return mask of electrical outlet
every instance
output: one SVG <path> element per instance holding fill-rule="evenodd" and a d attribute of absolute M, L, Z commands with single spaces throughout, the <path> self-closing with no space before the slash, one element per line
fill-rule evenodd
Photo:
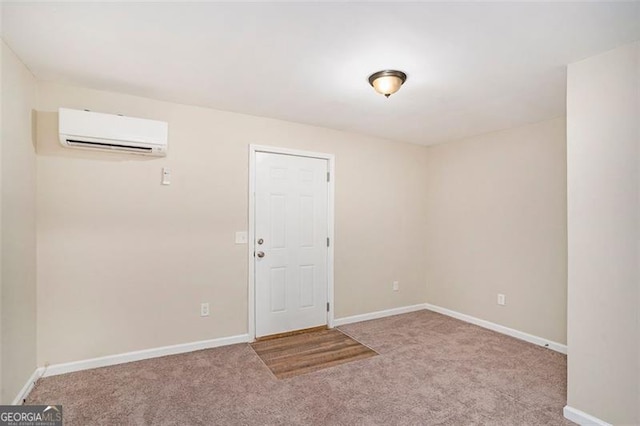
<path fill-rule="evenodd" d="M 399 291 L 399 283 L 398 281 L 394 281 L 392 284 L 392 290 L 395 291 Z"/>
<path fill-rule="evenodd" d="M 209 316 L 210 312 L 210 308 L 209 303 L 201 303 L 201 310 L 200 315 L 203 317 Z"/>
<path fill-rule="evenodd" d="M 498 305 L 502 305 L 502 306 L 506 305 L 506 296 L 503 294 L 498 294 L 497 297 L 497 301 Z"/>

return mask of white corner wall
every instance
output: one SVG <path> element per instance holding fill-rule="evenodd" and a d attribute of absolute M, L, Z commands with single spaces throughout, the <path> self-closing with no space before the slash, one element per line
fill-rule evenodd
<path fill-rule="evenodd" d="M 570 65 L 568 71 L 568 109 L 567 120 L 568 144 L 568 406 L 612 424 L 621 425 L 640 424 L 640 253 L 639 249 L 640 233 L 640 43 L 634 43 Z"/>
<path fill-rule="evenodd" d="M 335 316 L 339 318 L 418 304 L 425 301 L 423 220 L 426 213 L 423 194 L 416 190 L 425 180 L 424 147 L 287 122 L 158 101 L 138 97 L 40 82 L 38 124 L 38 365 L 55 364 L 139 350 L 219 338 L 247 333 L 247 246 L 234 244 L 234 231 L 247 230 L 249 144 L 268 145 L 334 154 L 336 159 Z M 60 106 L 163 120 L 169 122 L 169 150 L 166 159 L 74 150 L 59 146 L 57 130 L 57 110 Z M 172 168 L 172 185 L 161 186 L 161 167 Z M 200 302 L 211 303 L 211 316 L 203 318 L 199 316 Z M 400 281 L 400 292 L 392 292 L 391 282 Z"/>
<path fill-rule="evenodd" d="M 0 40 L 2 77 L 1 95 L 2 111 L 0 183 L 1 229 L 0 239 L 1 303 L 0 339 L 1 353 L 0 372 L 2 380 L 0 403 L 9 405 L 16 397 L 36 368 L 36 239 L 35 210 L 36 175 L 35 134 L 34 122 L 37 88 L 35 78 L 3 41 Z"/>
<path fill-rule="evenodd" d="M 335 286 L 336 318 L 359 318 L 375 312 L 395 312 L 427 302 L 563 344 L 565 335 L 566 245 L 565 126 L 561 118 L 429 148 L 310 126 L 39 81 L 37 85 L 37 245 L 31 246 L 34 265 L 37 247 L 37 365 L 64 363 L 240 335 L 247 332 L 247 279 L 246 246 L 234 244 L 234 232 L 247 229 L 248 145 L 252 143 L 330 153 L 336 155 L 336 247 Z M 57 108 L 82 108 L 169 121 L 171 150 L 165 159 L 64 149 L 57 142 Z M 28 315 L 23 336 L 35 335 L 35 278 L 24 288 Z M 8 365 L 26 366 L 15 384 L 22 386 L 35 367 L 35 349 L 26 346 L 22 360 Z M 25 200 L 34 194 L 35 165 L 22 165 Z M 160 169 L 166 166 L 173 168 L 172 185 L 160 186 Z M 204 301 L 211 303 L 212 316 L 200 318 L 199 305 Z M 507 307 L 495 306 L 495 292 L 507 293 Z M 400 281 L 400 292 L 391 291 L 391 281 Z M 475 239 L 471 247 L 462 229 Z M 35 203 L 25 211 L 35 213 Z M 24 151 L 25 159 L 36 158 Z"/>
<path fill-rule="evenodd" d="M 248 145 L 252 143 L 330 153 L 336 155 L 336 218 L 335 291 L 336 319 L 421 304 L 425 301 L 563 344 L 565 339 L 566 239 L 565 126 L 562 118 L 435 147 L 423 147 L 292 123 L 146 99 L 126 95 L 40 82 L 38 124 L 38 364 L 56 364 L 145 349 L 239 335 L 247 332 L 247 280 L 246 245 L 234 245 L 234 231 L 247 229 Z M 82 108 L 169 121 L 170 131 L 169 156 L 155 159 L 64 149 L 57 142 L 57 113 L 59 107 Z M 463 228 L 476 237 L 476 257 L 467 257 L 468 242 L 459 231 Z M 160 169 L 171 166 L 174 179 L 169 187 L 160 185 Z M 491 263 L 493 270 L 481 275 L 465 269 L 464 265 L 480 265 Z M 495 292 L 504 291 L 509 299 L 506 308 L 495 305 Z M 210 301 L 212 316 L 200 318 L 199 304 Z M 458 208 L 469 201 L 475 216 Z M 400 281 L 400 292 L 392 292 L 391 282 Z M 468 271 L 466 279 L 451 274 Z"/>

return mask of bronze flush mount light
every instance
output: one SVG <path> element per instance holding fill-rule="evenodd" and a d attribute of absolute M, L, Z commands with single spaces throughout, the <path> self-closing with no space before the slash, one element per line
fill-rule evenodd
<path fill-rule="evenodd" d="M 379 93 L 388 98 L 392 94 L 397 92 L 406 80 L 407 76 L 404 72 L 395 70 L 381 70 L 369 76 L 368 80 L 371 86 Z"/>

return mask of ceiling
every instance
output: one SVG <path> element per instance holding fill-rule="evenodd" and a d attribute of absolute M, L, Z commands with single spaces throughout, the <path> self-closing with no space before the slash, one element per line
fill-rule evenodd
<path fill-rule="evenodd" d="M 640 2 L 502 3 L 361 3 L 277 3 L 95 2 L 71 3 L 3 3 L 2 37 L 39 79 L 327 127 L 425 145 L 444 142 L 564 115 L 565 111 L 566 65 L 612 48 L 640 39 Z M 409 76 L 401 91 L 387 99 L 373 91 L 366 79 L 372 72 L 388 68 L 403 70 Z"/>

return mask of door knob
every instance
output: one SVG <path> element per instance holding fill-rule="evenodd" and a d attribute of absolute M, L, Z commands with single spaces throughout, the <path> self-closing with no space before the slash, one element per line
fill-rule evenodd
<path fill-rule="evenodd" d="M 266 254 L 262 251 L 258 251 L 260 252 L 256 252 L 258 253 L 256 254 L 258 258 L 263 258 L 265 255 Z"/>

